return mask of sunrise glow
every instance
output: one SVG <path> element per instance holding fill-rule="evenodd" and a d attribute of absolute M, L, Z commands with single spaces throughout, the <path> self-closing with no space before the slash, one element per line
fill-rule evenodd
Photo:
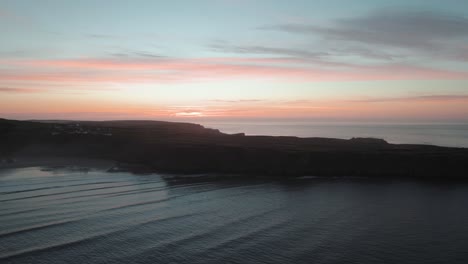
<path fill-rule="evenodd" d="M 348 9 L 333 9 L 348 2 L 335 0 L 326 2 L 300 1 L 288 7 L 284 1 L 233 1 L 207 0 L 198 2 L 176 2 L 143 1 L 130 5 L 118 0 L 111 5 L 89 1 L 55 1 L 34 5 L 24 1 L 8 1 L 0 3 L 0 27 L 2 31 L 0 46 L 0 112 L 4 118 L 27 119 L 78 119 L 91 120 L 128 119 L 239 118 L 283 118 L 321 120 L 365 120 L 466 121 L 468 117 L 468 16 L 466 5 L 458 1 L 451 5 L 430 1 L 395 2 L 390 5 L 384 1 L 358 2 Z M 174 12 L 184 5 L 188 12 Z M 311 9 L 324 11 L 310 16 Z M 198 10 L 204 10 L 202 17 Z"/>

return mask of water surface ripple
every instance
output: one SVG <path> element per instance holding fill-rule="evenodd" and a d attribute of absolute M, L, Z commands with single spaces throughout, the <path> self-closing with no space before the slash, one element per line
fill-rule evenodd
<path fill-rule="evenodd" d="M 60 169 L 23 168 L 0 171 L 0 263 L 265 263 L 468 263 L 468 209 L 468 185 L 393 181 L 347 180 L 307 178 L 290 180 L 214 180 L 207 177 L 181 178 L 165 175 L 136 175 L 128 173 L 108 173 L 96 170 L 83 171 Z"/>

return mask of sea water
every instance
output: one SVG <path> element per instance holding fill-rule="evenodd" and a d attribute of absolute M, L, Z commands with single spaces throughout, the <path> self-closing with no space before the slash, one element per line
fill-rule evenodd
<path fill-rule="evenodd" d="M 354 137 L 371 137 L 384 139 L 391 143 L 402 144 L 427 144 L 454 147 L 468 147 L 468 124 L 426 123 L 428 124 L 412 123 L 407 123 L 403 124 L 395 123 L 350 123 L 328 122 L 297 122 L 291 121 L 285 122 L 245 121 L 241 122 L 237 121 L 207 121 L 201 122 L 204 126 L 218 129 L 222 132 L 229 133 L 244 133 L 248 135 L 294 136 L 301 137 L 323 137 L 347 139 Z"/>
<path fill-rule="evenodd" d="M 213 179 L 213 175 L 197 175 L 189 177 L 156 174 L 138 175 L 123 172 L 113 173 L 95 170 L 60 168 L 47 169 L 34 167 L 0 171 L 0 263 L 46 263 L 50 264 L 65 263 L 73 264 L 92 263 L 312 263 L 397 263 L 401 264 L 418 263 L 468 263 L 468 209 L 468 185 L 451 183 L 428 183 L 405 181 L 375 181 L 368 179 L 325 179 L 310 177 L 285 180 L 236 178 L 224 179 Z"/>

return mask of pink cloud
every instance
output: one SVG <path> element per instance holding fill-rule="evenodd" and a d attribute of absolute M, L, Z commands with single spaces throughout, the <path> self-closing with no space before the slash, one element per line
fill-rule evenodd
<path fill-rule="evenodd" d="M 35 93 L 42 92 L 45 90 L 43 89 L 38 89 L 26 88 L 22 88 L 4 87 L 0 87 L 0 93 Z"/>
<path fill-rule="evenodd" d="M 444 103 L 457 102 L 468 102 L 468 95 L 427 95 L 425 96 L 400 97 L 382 98 L 372 98 L 356 100 L 349 101 L 349 102 L 364 103 L 387 103 L 402 102 L 425 103 L 429 103 L 440 102 Z"/>
<path fill-rule="evenodd" d="M 17 60 L 3 61 L 3 65 L 9 65 L 13 69 L 0 74 L 0 80 L 36 82 L 96 83 L 165 83 L 226 80 L 233 79 L 257 79 L 281 81 L 319 82 L 338 81 L 404 80 L 437 80 L 468 79 L 468 72 L 453 71 L 408 65 L 390 64 L 371 66 L 353 65 L 355 66 L 340 65 L 343 67 L 322 67 L 315 65 L 308 65 L 294 60 L 277 58 L 207 58 L 185 59 L 163 59 L 85 59 L 53 60 Z"/>
<path fill-rule="evenodd" d="M 466 119 L 468 112 L 467 96 L 461 96 L 457 100 L 455 95 L 444 95 L 442 96 L 432 96 L 408 98 L 394 98 L 390 100 L 374 98 L 373 101 L 365 100 L 296 100 L 291 101 L 285 100 L 272 101 L 264 100 L 242 103 L 230 102 L 217 103 L 195 102 L 191 105 L 173 105 L 169 104 L 163 105 L 124 103 L 116 101 L 107 102 L 103 104 L 100 100 L 81 100 L 83 101 L 45 99 L 44 101 L 37 101 L 33 98 L 29 98 L 28 101 L 4 102 L 2 112 L 4 116 L 13 118 L 35 118 L 92 119 L 100 120 L 111 119 L 154 119 L 177 118 L 302 118 L 331 119 L 382 119 L 391 118 L 412 119 L 421 119 L 425 118 L 440 119 L 451 118 Z"/>

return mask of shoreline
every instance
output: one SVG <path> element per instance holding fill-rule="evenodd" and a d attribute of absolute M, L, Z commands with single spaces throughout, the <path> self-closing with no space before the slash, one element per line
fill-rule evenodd
<path fill-rule="evenodd" d="M 54 156 L 42 157 L 20 156 L 13 158 L 15 162 L 7 164 L 0 162 L 0 174 L 9 170 L 35 168 L 39 168 L 44 171 L 66 170 L 72 172 L 82 171 L 83 172 L 96 171 L 108 173 L 129 173 L 135 175 L 147 175 L 156 174 L 169 181 L 186 181 L 227 180 L 266 180 L 264 179 L 283 181 L 297 180 L 299 181 L 304 180 L 333 181 L 340 180 L 349 181 L 382 182 L 397 182 L 404 181 L 434 183 L 468 183 L 468 179 L 464 178 L 444 177 L 412 177 L 382 176 L 378 177 L 372 176 L 355 176 L 351 175 L 333 176 L 299 174 L 297 175 L 286 175 L 254 173 L 236 173 L 214 172 L 182 172 L 159 171 L 143 165 L 121 163 L 111 160 L 76 157 L 56 157 Z"/>
<path fill-rule="evenodd" d="M 468 179 L 468 148 L 451 148 L 427 145 L 391 144 L 382 139 L 372 138 L 353 138 L 348 140 L 329 138 L 303 138 L 293 137 L 247 136 L 243 134 L 228 134 L 196 124 L 149 121 L 125 121 L 58 123 L 46 123 L 5 120 L 0 120 L 0 168 L 7 168 L 41 166 L 76 166 L 96 168 L 111 172 L 160 173 L 189 175 L 194 174 L 242 175 L 254 177 L 261 175 L 274 178 L 288 178 L 300 176 L 338 177 L 411 178 Z"/>
<path fill-rule="evenodd" d="M 6 162 L 4 161 L 0 163 L 0 170 L 9 169 L 15 169 L 35 167 L 48 168 L 84 168 L 100 170 L 107 171 L 115 167 L 116 163 L 117 162 L 109 160 L 101 159 L 94 159 L 78 157 L 65 157 L 47 156 L 43 157 L 25 156 L 16 156 L 8 158 L 13 162 Z M 6 160 L 5 158 L 2 160 Z"/>

